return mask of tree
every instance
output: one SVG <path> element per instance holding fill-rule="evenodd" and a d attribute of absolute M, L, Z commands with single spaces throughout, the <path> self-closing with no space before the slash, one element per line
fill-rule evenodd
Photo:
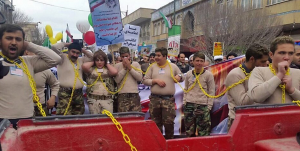
<path fill-rule="evenodd" d="M 19 10 L 17 10 L 13 12 L 12 17 L 13 24 L 19 25 L 19 26 L 23 28 L 24 31 L 26 36 L 25 39 L 38 45 L 42 45 L 43 42 L 47 36 L 45 31 L 40 28 L 38 28 L 38 23 L 34 23 L 32 22 L 33 20 L 32 18 L 23 12 Z"/>
<path fill-rule="evenodd" d="M 235 52 L 238 54 L 244 54 L 246 49 L 253 43 L 258 43 L 268 47 L 270 43 L 275 37 L 279 36 L 282 30 L 282 26 L 279 25 L 281 21 L 278 17 L 270 15 L 270 13 L 265 9 L 256 9 L 250 10 L 242 7 L 238 7 L 234 5 L 213 4 L 210 2 L 201 2 L 196 5 L 194 9 L 195 17 L 191 14 L 186 15 L 183 21 L 184 23 L 182 35 L 185 38 L 195 37 L 200 36 L 201 42 L 196 43 L 202 48 L 204 53 L 212 60 L 213 54 L 213 47 L 214 42 L 223 42 L 223 55 L 227 54 L 230 52 Z"/>
<path fill-rule="evenodd" d="M 32 18 L 21 11 L 19 10 L 15 10 L 17 11 L 13 11 L 12 18 L 13 25 L 14 24 L 16 24 L 22 27 L 26 26 L 28 23 L 32 22 L 33 19 Z"/>

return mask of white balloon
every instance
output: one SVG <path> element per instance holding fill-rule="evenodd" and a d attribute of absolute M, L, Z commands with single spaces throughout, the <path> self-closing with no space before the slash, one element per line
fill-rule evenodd
<path fill-rule="evenodd" d="M 84 20 L 79 20 L 78 22 L 77 20 L 76 26 L 78 30 L 82 33 L 87 33 L 85 32 L 89 31 L 90 27 L 90 25 L 88 21 Z"/>

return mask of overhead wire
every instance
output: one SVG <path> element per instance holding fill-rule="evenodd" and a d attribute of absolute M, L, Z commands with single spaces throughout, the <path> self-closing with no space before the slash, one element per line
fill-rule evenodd
<path fill-rule="evenodd" d="M 30 1 L 42 4 L 54 7 L 58 7 L 59 8 L 71 10 L 85 12 L 89 12 L 91 11 L 77 9 L 65 7 L 51 4 L 38 1 L 34 0 L 28 0 Z"/>

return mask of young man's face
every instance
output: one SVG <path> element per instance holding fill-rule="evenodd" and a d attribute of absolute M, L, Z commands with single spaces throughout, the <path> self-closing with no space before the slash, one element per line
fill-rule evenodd
<path fill-rule="evenodd" d="M 161 52 L 155 52 L 155 61 L 159 64 L 164 63 L 162 62 L 166 61 L 166 57 L 161 54 Z"/>
<path fill-rule="evenodd" d="M 231 55 L 232 56 L 228 56 L 228 60 L 235 58 L 235 56 Z"/>
<path fill-rule="evenodd" d="M 269 56 L 267 55 L 262 55 L 264 56 L 260 59 L 256 59 L 254 63 L 254 66 L 257 67 L 267 67 L 268 66 L 268 62 L 267 64 Z"/>
<path fill-rule="evenodd" d="M 4 32 L 3 36 L 0 43 L 0 47 L 2 51 L 3 55 L 4 55 L 10 59 L 13 60 L 17 59 L 22 52 L 22 51 L 24 44 L 23 34 L 22 31 L 18 31 L 20 30 L 13 32 Z"/>
<path fill-rule="evenodd" d="M 298 50 L 297 48 L 293 57 L 293 63 L 299 66 L 300 66 L 300 47 Z"/>
<path fill-rule="evenodd" d="M 193 62 L 194 68 L 197 69 L 201 69 L 204 65 L 205 60 L 201 58 L 197 57 L 193 60 Z"/>
<path fill-rule="evenodd" d="M 120 55 L 121 59 L 121 62 L 123 62 L 123 59 L 126 58 L 127 58 L 130 62 L 131 58 L 129 53 L 125 53 Z"/>
<path fill-rule="evenodd" d="M 271 51 L 270 54 L 270 58 L 271 56 L 273 66 L 277 67 L 279 62 L 287 61 L 290 65 L 291 63 L 293 58 L 294 50 L 294 45 L 292 44 L 285 43 L 287 44 L 278 44 L 277 46 L 277 50 L 275 50 L 274 55 Z"/>

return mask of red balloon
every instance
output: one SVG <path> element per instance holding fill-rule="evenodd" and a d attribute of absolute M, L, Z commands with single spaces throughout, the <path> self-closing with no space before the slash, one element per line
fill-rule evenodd
<path fill-rule="evenodd" d="M 84 40 L 88 45 L 92 45 L 96 42 L 95 39 L 95 35 L 93 31 L 89 31 L 85 33 L 84 36 Z"/>

